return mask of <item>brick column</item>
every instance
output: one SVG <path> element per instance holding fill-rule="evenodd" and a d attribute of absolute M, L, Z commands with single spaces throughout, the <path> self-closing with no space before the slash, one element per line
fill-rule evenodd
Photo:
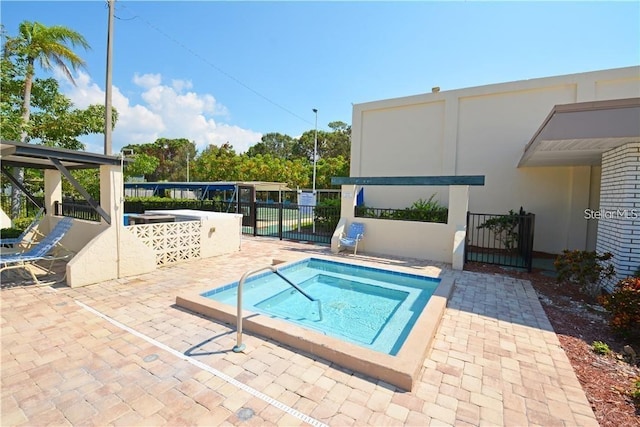
<path fill-rule="evenodd" d="M 640 266 L 640 143 L 629 143 L 604 153 L 602 157 L 602 167 L 600 201 L 600 209 L 592 215 L 598 219 L 598 228 L 596 249 L 598 253 L 609 252 L 613 254 L 613 262 L 616 272 L 616 277 L 605 284 L 605 288 L 610 291 L 618 280 L 633 275 Z"/>

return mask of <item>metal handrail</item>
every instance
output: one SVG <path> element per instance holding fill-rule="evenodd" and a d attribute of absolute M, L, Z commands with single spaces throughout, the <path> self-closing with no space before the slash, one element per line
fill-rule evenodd
<path fill-rule="evenodd" d="M 245 272 L 241 278 L 238 285 L 237 308 L 237 342 L 233 349 L 234 352 L 240 352 L 244 350 L 246 346 L 242 342 L 242 292 L 244 283 L 249 276 L 267 270 L 271 271 L 278 276 L 312 302 L 318 302 L 319 306 L 319 312 L 320 320 L 322 320 L 322 315 L 321 302 L 309 295 L 299 287 L 281 274 L 275 266 L 270 265 Z"/>

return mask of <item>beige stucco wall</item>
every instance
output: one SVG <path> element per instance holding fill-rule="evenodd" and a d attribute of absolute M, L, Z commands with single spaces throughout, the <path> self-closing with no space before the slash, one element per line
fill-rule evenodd
<path fill-rule="evenodd" d="M 67 284 L 71 287 L 77 287 L 128 276 L 146 273 L 156 269 L 155 255 L 151 249 L 146 246 L 122 225 L 115 225 L 111 227 L 104 227 L 103 231 L 88 242 L 67 264 Z M 76 228 L 78 221 L 76 220 L 70 232 L 81 232 L 80 227 Z"/>
<path fill-rule="evenodd" d="M 598 205 L 599 190 L 594 187 L 600 172 L 596 167 L 552 167 L 516 168 L 525 147 L 554 105 L 607 99 L 640 97 L 640 67 L 623 68 L 498 84 L 357 104 L 353 106 L 351 176 L 485 175 L 485 187 L 470 187 L 469 211 L 484 213 L 507 213 L 510 209 L 517 210 L 521 207 L 536 214 L 534 250 L 557 253 L 563 250 L 592 248 L 594 231 L 584 218 L 584 209 Z M 380 187 L 366 186 L 364 192 L 366 205 L 373 207 L 406 207 L 419 198 L 425 199 L 436 191 L 442 204 L 449 204 L 445 189 L 434 187 Z M 396 227 L 379 222 L 383 229 Z"/>
<path fill-rule="evenodd" d="M 242 215 L 236 214 L 222 214 L 222 213 L 212 218 L 206 218 L 202 219 L 201 252 L 201 257 L 204 258 L 240 251 L 241 247 L 242 225 Z"/>

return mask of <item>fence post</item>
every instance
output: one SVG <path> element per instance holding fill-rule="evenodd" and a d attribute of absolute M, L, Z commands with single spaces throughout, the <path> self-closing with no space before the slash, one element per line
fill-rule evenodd
<path fill-rule="evenodd" d="M 284 208 L 283 207 L 283 203 L 279 203 L 278 206 L 278 235 L 280 240 L 283 240 L 283 212 Z"/>
<path fill-rule="evenodd" d="M 463 257 L 465 265 L 468 260 L 467 257 L 468 252 L 468 244 L 470 240 L 469 233 L 471 232 L 470 223 L 470 213 L 471 212 L 467 211 L 466 216 L 466 233 L 464 247 L 464 252 Z"/>
<path fill-rule="evenodd" d="M 253 201 L 249 204 L 250 208 L 250 213 L 251 225 L 253 228 L 253 237 L 257 236 L 257 201 Z"/>

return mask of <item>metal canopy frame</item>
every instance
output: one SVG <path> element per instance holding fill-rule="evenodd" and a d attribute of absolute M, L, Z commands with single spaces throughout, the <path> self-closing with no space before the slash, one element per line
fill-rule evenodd
<path fill-rule="evenodd" d="M 9 171 L 10 167 L 58 170 L 67 178 L 74 187 L 87 201 L 90 205 L 107 223 L 111 225 L 111 218 L 89 194 L 83 186 L 70 174 L 70 170 L 98 168 L 103 165 L 120 166 L 131 162 L 130 160 L 119 156 L 111 156 L 80 151 L 57 148 L 34 144 L 27 144 L 5 140 L 0 140 L 0 160 L 2 164 L 2 173 L 15 185 L 33 202 L 40 207 L 35 198 L 24 186 L 19 184 Z"/>

